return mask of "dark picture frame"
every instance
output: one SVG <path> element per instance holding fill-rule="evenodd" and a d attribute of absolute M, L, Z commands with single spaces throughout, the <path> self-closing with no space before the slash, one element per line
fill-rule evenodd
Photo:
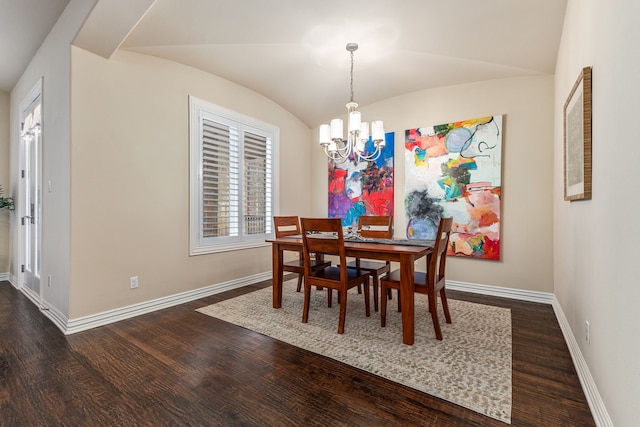
<path fill-rule="evenodd" d="M 592 67 L 584 67 L 573 87 L 564 105 L 564 201 L 591 199 L 592 195 L 592 76 Z"/>

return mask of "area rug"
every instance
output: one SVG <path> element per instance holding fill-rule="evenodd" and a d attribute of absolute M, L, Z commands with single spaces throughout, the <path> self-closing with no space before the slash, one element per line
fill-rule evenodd
<path fill-rule="evenodd" d="M 325 356 L 510 424 L 511 416 L 512 388 L 511 382 L 512 362 L 511 314 L 508 309 L 449 299 L 449 305 L 453 323 L 446 324 L 439 304 L 440 321 L 444 339 L 440 342 L 436 338 L 425 295 L 416 294 L 415 344 L 410 346 L 402 344 L 401 319 L 396 300 L 389 301 L 386 328 L 381 328 L 379 314 L 371 310 L 371 318 L 364 315 L 364 298 L 353 291 L 349 293 L 344 335 L 337 334 L 339 305 L 336 300 L 331 308 L 327 307 L 326 292 L 313 290 L 308 324 L 301 323 L 303 292 L 295 292 L 296 280 L 284 282 L 282 309 L 272 308 L 272 288 L 266 288 L 198 309 L 202 313 L 251 330 L 321 355 Z"/>

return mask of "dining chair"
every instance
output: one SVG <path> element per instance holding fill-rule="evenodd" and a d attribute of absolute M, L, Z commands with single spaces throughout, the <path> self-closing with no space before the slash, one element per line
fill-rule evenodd
<path fill-rule="evenodd" d="M 337 290 L 339 297 L 339 314 L 338 333 L 343 335 L 346 315 L 348 290 L 359 285 L 364 285 L 365 315 L 370 317 L 369 289 L 368 285 L 370 274 L 364 270 L 348 268 L 346 261 L 346 253 L 341 218 L 301 218 L 304 264 L 304 302 L 302 323 L 307 323 L 309 315 L 311 287 L 316 286 L 328 288 L 329 301 L 331 301 L 331 290 Z M 310 266 L 309 262 L 312 253 L 331 255 L 339 257 L 339 266 L 331 266 L 318 270 L 313 270 Z"/>
<path fill-rule="evenodd" d="M 360 216 L 358 223 L 358 232 L 361 237 L 368 238 L 372 238 L 391 239 L 393 235 L 393 216 Z M 358 268 L 367 271 L 371 274 L 373 284 L 374 302 L 374 310 L 378 312 L 378 298 L 379 280 L 382 275 L 390 272 L 391 265 L 389 261 L 383 262 L 358 258 L 348 262 L 347 267 Z M 388 299 L 391 295 L 390 290 L 387 295 Z"/>
<path fill-rule="evenodd" d="M 432 253 L 426 257 L 426 272 L 414 272 L 414 292 L 428 295 L 428 303 L 437 339 L 441 340 L 443 339 L 437 313 L 437 297 L 439 293 L 443 309 L 445 315 L 446 323 L 451 323 L 451 318 L 447 302 L 445 288 L 445 271 L 447 250 L 452 224 L 452 218 L 442 218 L 439 224 Z M 381 288 L 381 292 L 383 295 L 390 289 L 398 289 L 398 299 L 400 302 L 400 284 L 401 274 L 399 270 L 395 270 L 380 280 Z M 383 328 L 386 324 L 386 309 L 387 303 L 385 297 L 381 301 L 381 325 Z"/>
<path fill-rule="evenodd" d="M 297 236 L 301 235 L 299 220 L 298 216 L 273 216 L 276 238 L 291 236 Z M 297 259 L 286 262 L 283 263 L 283 271 L 295 273 L 298 275 L 297 292 L 300 292 L 304 274 L 304 261 L 301 248 Z M 331 265 L 331 261 L 325 261 L 321 258 L 314 258 L 316 257 L 310 259 L 310 265 L 313 270 L 321 269 Z"/>

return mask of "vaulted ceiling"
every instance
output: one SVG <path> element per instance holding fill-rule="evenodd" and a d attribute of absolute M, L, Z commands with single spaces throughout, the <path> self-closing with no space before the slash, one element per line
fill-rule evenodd
<path fill-rule="evenodd" d="M 350 0 L 116 0 L 100 0 L 79 35 L 78 45 L 108 57 L 117 48 L 159 57 L 186 64 L 235 82 L 268 97 L 296 115 L 311 127 L 347 111 L 344 106 L 350 96 L 350 57 L 344 46 L 351 41 L 359 44 L 354 61 L 354 98 L 361 105 L 424 89 L 511 77 L 554 74 L 567 0 Z M 19 13 L 28 2 L 66 4 L 66 0 L 0 0 L 0 9 L 10 3 L 9 13 Z M 3 28 L 0 49 L 0 72 L 5 73 L 7 34 Z M 11 78 L 3 77 L 0 81 L 0 90 L 11 90 Z M 112 48 L 103 53 L 109 30 L 114 33 Z M 108 24 L 100 14 L 122 22 L 120 26 Z M 0 29 L 13 18 L 0 17 Z M 128 11 L 130 5 L 138 5 L 138 10 Z M 104 10 L 111 8 L 111 16 Z"/>

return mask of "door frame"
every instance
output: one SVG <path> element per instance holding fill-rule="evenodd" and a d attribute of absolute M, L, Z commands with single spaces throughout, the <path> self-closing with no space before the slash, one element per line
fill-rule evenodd
<path fill-rule="evenodd" d="M 18 234 L 18 263 L 17 267 L 18 285 L 24 292 L 38 298 L 38 304 L 43 302 L 43 285 L 42 280 L 40 276 L 37 291 L 26 285 L 26 274 L 22 268 L 26 263 L 26 250 L 27 246 L 25 229 L 23 228 L 22 221 L 25 216 L 30 216 L 30 212 L 27 211 L 25 198 L 26 192 L 26 180 L 23 175 L 24 166 L 28 160 L 26 156 L 25 145 L 22 139 L 23 127 L 27 114 L 35 102 L 40 102 L 40 142 L 37 147 L 37 178 L 36 185 L 38 189 L 40 204 L 40 211 L 37 215 L 38 238 L 35 243 L 35 249 L 40 260 L 39 265 L 42 266 L 42 220 L 41 216 L 42 206 L 42 179 L 43 165 L 42 156 L 44 120 L 43 105 L 43 79 L 41 77 L 19 105 L 19 121 L 18 132 L 19 150 L 17 174 L 18 178 L 18 197 L 16 201 L 16 215 L 15 222 Z"/>

